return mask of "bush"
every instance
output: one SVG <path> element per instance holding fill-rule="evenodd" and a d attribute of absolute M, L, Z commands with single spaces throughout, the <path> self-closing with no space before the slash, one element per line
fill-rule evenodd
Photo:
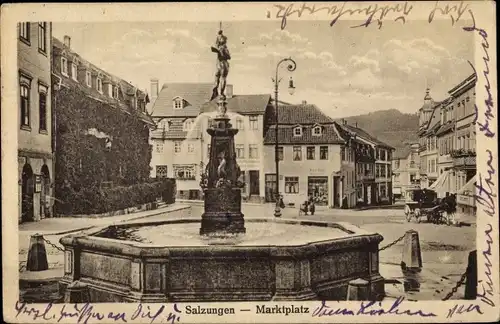
<path fill-rule="evenodd" d="M 67 215 L 76 214 L 98 214 L 120 210 L 145 204 L 154 202 L 159 197 L 168 204 L 175 203 L 175 189 L 176 185 L 174 179 L 162 179 L 162 181 L 142 183 L 129 186 L 122 186 L 111 188 L 101 189 L 93 187 L 91 188 L 85 188 L 79 191 L 72 190 L 68 187 L 64 195 L 65 200 L 56 202 L 56 209 L 59 214 Z"/>

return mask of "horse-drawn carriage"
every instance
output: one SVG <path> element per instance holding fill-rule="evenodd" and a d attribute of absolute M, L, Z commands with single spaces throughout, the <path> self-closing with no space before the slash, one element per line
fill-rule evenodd
<path fill-rule="evenodd" d="M 426 216 L 427 222 L 436 223 L 434 224 L 445 223 L 449 225 L 454 224 L 454 216 L 456 209 L 456 195 L 452 194 L 440 199 L 437 197 L 437 193 L 435 191 L 428 189 L 417 189 L 409 191 L 410 194 L 405 204 L 404 211 L 407 221 L 410 222 L 413 216 L 416 220 L 420 224 L 422 216 Z"/>

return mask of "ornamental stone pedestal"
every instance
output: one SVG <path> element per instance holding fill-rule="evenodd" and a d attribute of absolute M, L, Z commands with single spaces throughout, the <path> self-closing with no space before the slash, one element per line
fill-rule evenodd
<path fill-rule="evenodd" d="M 240 178 L 241 172 L 236 160 L 234 137 L 239 131 L 233 128 L 226 113 L 227 110 L 225 96 L 220 96 L 218 103 L 218 113 L 207 130 L 208 133 L 211 137 L 211 142 L 209 156 L 209 161 L 202 177 L 202 181 L 201 185 L 204 191 L 204 212 L 202 216 L 200 232 L 201 235 L 212 234 L 230 234 L 245 233 L 244 216 L 241 212 L 241 189 L 244 185 Z"/>

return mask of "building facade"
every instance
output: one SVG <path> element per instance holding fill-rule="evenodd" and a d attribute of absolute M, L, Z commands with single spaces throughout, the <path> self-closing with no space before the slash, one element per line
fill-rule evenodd
<path fill-rule="evenodd" d="M 429 89 L 427 89 L 423 105 L 419 110 L 419 129 L 417 133 L 419 137 L 419 153 L 420 161 L 421 189 L 430 188 L 438 177 L 438 143 L 436 133 L 441 126 L 440 113 L 439 107 L 441 107 L 441 103 L 433 100 L 429 93 Z"/>
<path fill-rule="evenodd" d="M 341 154 L 341 149 L 345 142 L 336 129 L 334 121 L 322 113 L 316 106 L 308 104 L 300 105 L 280 105 L 278 113 L 278 141 L 279 145 L 278 156 L 280 162 L 279 171 L 279 191 L 283 196 L 284 203 L 299 206 L 311 196 L 315 198 L 318 206 L 340 207 L 342 198 L 344 193 L 343 188 Z M 275 200 L 276 182 L 275 157 L 276 125 L 274 124 L 275 118 L 275 108 L 271 107 L 268 111 L 266 118 L 266 132 L 264 142 L 265 200 L 270 202 Z"/>
<path fill-rule="evenodd" d="M 438 105 L 434 106 L 430 120 L 422 125 L 419 132 L 421 148 L 420 157 L 422 161 L 421 169 L 427 167 L 426 174 L 429 181 L 421 184 L 423 188 L 429 188 L 436 191 L 440 198 L 444 197 L 449 194 L 457 194 L 457 212 L 468 215 L 475 215 L 476 211 L 475 201 L 476 161 L 475 98 L 476 75 L 472 74 L 448 91 L 449 97 Z M 429 146 L 438 152 L 437 157 L 437 168 L 431 168 L 429 161 L 435 159 Z M 421 120 L 425 119 L 421 111 Z M 435 171 L 434 175 L 429 171 Z M 435 177 L 434 182 L 431 176 Z M 427 160 L 427 165 L 423 162 Z"/>
<path fill-rule="evenodd" d="M 391 159 L 394 148 L 384 143 L 363 130 L 354 125 L 349 125 L 344 119 L 339 125 L 344 135 L 354 151 L 355 178 L 356 184 L 356 205 L 369 205 L 392 204 L 392 175 Z"/>
<path fill-rule="evenodd" d="M 51 46 L 52 24 L 48 22 L 23 22 L 18 24 L 18 84 L 17 103 L 19 112 L 18 117 L 18 167 L 19 205 L 18 222 L 38 221 L 41 219 L 53 216 L 53 198 L 54 175 L 52 130 L 53 114 L 51 100 L 51 60 L 52 50 Z"/>
<path fill-rule="evenodd" d="M 408 145 L 405 147 L 394 152 L 392 160 L 392 189 L 394 199 L 407 199 L 411 198 L 410 193 L 411 190 L 420 189 L 420 178 L 419 146 L 418 142 Z"/>
<path fill-rule="evenodd" d="M 64 42 L 52 37 L 52 104 L 56 121 L 54 125 L 54 141 L 56 161 L 56 177 L 55 182 L 56 210 L 59 215 L 75 213 L 74 207 L 84 204 L 85 193 L 117 186 L 128 186 L 149 181 L 149 165 L 151 157 L 151 148 L 149 144 L 149 128 L 155 124 L 145 111 L 149 100 L 147 93 L 120 78 L 109 73 L 88 61 L 72 49 L 70 36 L 64 36 Z M 82 203 L 75 203 L 75 199 L 82 199 Z"/>
<path fill-rule="evenodd" d="M 261 203 L 265 202 L 265 198 L 264 151 L 263 139 L 264 135 L 264 120 L 266 113 L 271 107 L 271 102 L 270 95 L 263 94 L 249 95 L 233 95 L 231 87 L 226 93 L 227 101 L 227 113 L 231 123 L 234 128 L 238 129 L 238 133 L 234 137 L 236 156 L 237 162 L 243 174 L 243 178 L 245 185 L 242 189 L 242 196 L 245 201 L 257 203 Z M 202 159 L 203 165 L 207 165 L 209 156 L 210 141 L 211 137 L 206 131 L 212 120 L 217 114 L 217 105 L 214 100 L 203 105 L 201 111 L 201 115 L 205 117 L 201 120 L 202 130 L 201 134 L 203 154 Z"/>
<path fill-rule="evenodd" d="M 176 179 L 177 197 L 183 199 L 201 199 L 202 195 L 200 184 L 200 174 L 203 169 L 204 158 L 203 151 L 204 144 L 203 125 L 209 117 L 200 113 L 202 105 L 207 102 L 212 91 L 213 85 L 208 83 L 169 83 L 163 84 L 162 88 L 158 89 L 159 84 L 157 79 L 152 79 L 151 84 L 152 104 L 150 113 L 157 127 L 150 134 L 150 142 L 153 147 L 151 163 L 151 178 L 158 178 L 170 177 Z"/>

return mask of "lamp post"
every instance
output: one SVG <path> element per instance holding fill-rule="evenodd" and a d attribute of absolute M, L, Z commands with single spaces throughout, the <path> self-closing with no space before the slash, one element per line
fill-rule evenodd
<path fill-rule="evenodd" d="M 293 72 L 296 68 L 296 63 L 293 59 L 289 58 L 285 58 L 277 63 L 275 77 L 273 80 L 274 84 L 275 104 L 275 156 L 276 178 L 276 190 L 275 195 L 276 203 L 274 215 L 276 217 L 281 217 L 280 203 L 279 186 L 279 151 L 278 128 L 279 123 L 278 114 L 278 100 L 279 84 L 281 80 L 278 77 L 279 68 L 283 62 L 287 62 L 289 63 L 287 67 L 288 71 Z M 290 76 L 289 87 L 289 94 L 293 95 L 295 89 L 292 78 Z"/>

